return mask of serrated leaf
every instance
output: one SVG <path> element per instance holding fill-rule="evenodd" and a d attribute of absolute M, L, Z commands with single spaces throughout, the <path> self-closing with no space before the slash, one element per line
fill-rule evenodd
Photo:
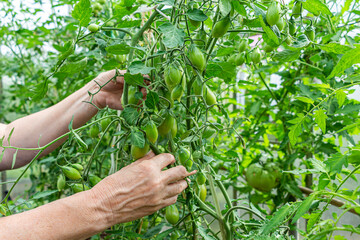
<path fill-rule="evenodd" d="M 198 9 L 191 9 L 189 10 L 188 10 L 186 15 L 187 15 L 189 19 L 196 21 L 198 21 L 202 22 L 207 20 L 208 16 L 203 13 L 204 12 Z"/>
<path fill-rule="evenodd" d="M 295 215 L 292 220 L 292 222 L 293 224 L 309 210 L 313 201 L 314 201 L 316 195 L 315 194 L 311 194 L 313 195 L 308 196 L 301 204 L 297 210 Z"/>
<path fill-rule="evenodd" d="M 266 235 L 274 231 L 277 227 L 281 225 L 291 211 L 292 210 L 292 206 L 287 203 L 278 210 L 275 213 L 268 223 L 264 225 L 260 228 L 260 234 L 262 234 Z"/>
<path fill-rule="evenodd" d="M 348 166 L 347 155 L 342 155 L 341 153 L 337 153 L 333 155 L 324 162 L 327 167 L 331 173 L 335 174 L 336 173 L 341 173 L 343 167 L 347 167 Z"/>
<path fill-rule="evenodd" d="M 294 98 L 296 99 L 303 102 L 312 104 L 315 102 L 313 100 L 307 97 L 299 96 Z"/>
<path fill-rule="evenodd" d="M 138 73 L 133 75 L 128 72 L 127 71 L 124 75 L 124 81 L 130 85 L 137 86 L 145 86 L 144 82 L 144 78 L 143 78 L 142 74 Z"/>
<path fill-rule="evenodd" d="M 285 51 L 278 52 L 273 56 L 273 60 L 283 62 L 288 62 L 296 60 L 300 57 L 301 52 L 300 51 L 284 50 Z"/>
<path fill-rule="evenodd" d="M 117 44 L 111 45 L 107 47 L 106 46 L 106 51 L 109 53 L 116 55 L 121 55 L 128 54 L 130 51 L 130 46 L 124 43 L 120 43 L 122 44 Z"/>
<path fill-rule="evenodd" d="M 287 48 L 294 50 L 295 51 L 299 51 L 299 50 L 304 48 L 308 46 L 310 43 L 310 42 L 306 35 L 303 34 L 301 35 L 294 41 L 292 45 Z"/>
<path fill-rule="evenodd" d="M 131 144 L 141 148 L 144 148 L 145 142 L 145 137 L 143 133 L 143 132 L 140 131 L 136 128 L 132 128 L 131 131 L 131 135 L 130 140 L 131 138 Z"/>
<path fill-rule="evenodd" d="M 327 78 L 329 79 L 339 75 L 340 74 L 341 74 L 347 69 L 351 67 L 352 65 L 360 63 L 360 46 L 357 46 L 357 47 L 346 52 L 341 58 L 330 74 Z"/>
<path fill-rule="evenodd" d="M 346 99 L 347 95 L 343 90 L 339 90 L 336 92 L 336 96 L 338 103 L 339 107 L 341 107 L 344 103 Z"/>
<path fill-rule="evenodd" d="M 279 39 L 277 35 L 275 33 L 265 22 L 262 16 L 259 16 L 260 23 L 268 38 L 273 41 L 276 45 L 279 45 L 280 44 Z"/>
<path fill-rule="evenodd" d="M 78 73 L 84 69 L 86 67 L 87 63 L 87 58 L 85 58 L 79 61 L 73 62 L 67 62 L 61 67 L 60 72 L 63 72 L 69 74 L 73 74 Z"/>
<path fill-rule="evenodd" d="M 302 132 L 302 127 L 304 116 L 303 114 L 299 114 L 298 117 L 287 122 L 294 124 L 295 125 L 290 126 L 289 129 L 290 130 L 288 135 L 289 137 L 290 143 L 293 145 L 295 145 L 297 141 L 297 139 L 300 135 Z"/>
<path fill-rule="evenodd" d="M 47 190 L 49 191 L 44 191 L 35 193 L 32 197 L 32 199 L 36 199 L 34 200 L 46 197 L 51 195 L 59 191 L 57 190 Z"/>
<path fill-rule="evenodd" d="M 133 61 L 130 65 L 128 69 L 130 73 L 134 75 L 137 74 L 149 74 L 151 71 L 152 70 L 156 68 L 152 67 L 147 67 L 143 62 L 139 61 Z"/>
<path fill-rule="evenodd" d="M 219 48 L 217 51 L 216 56 L 218 57 L 225 56 L 231 54 L 233 54 L 235 50 L 235 48 L 233 47 L 227 47 L 225 48 Z"/>
<path fill-rule="evenodd" d="M 327 172 L 326 167 L 326 166 L 322 161 L 315 159 L 310 159 L 311 162 L 314 168 L 315 169 L 323 173 L 326 173 Z"/>
<path fill-rule="evenodd" d="M 343 45 L 336 43 L 329 43 L 325 45 L 321 45 L 320 47 L 323 51 L 330 52 L 338 54 L 344 54 L 353 48 L 349 46 Z"/>
<path fill-rule="evenodd" d="M 82 26 L 84 27 L 88 25 L 91 19 L 92 11 L 91 4 L 89 0 L 80 0 L 75 6 L 73 11 L 72 12 L 72 17 L 80 22 L 80 26 Z"/>
<path fill-rule="evenodd" d="M 126 107 L 121 113 L 121 115 L 124 119 L 129 125 L 135 125 L 135 124 L 139 117 L 140 113 L 134 108 L 130 107 Z"/>
<path fill-rule="evenodd" d="M 231 1 L 232 5 L 235 10 L 236 11 L 243 16 L 247 16 L 247 13 L 245 8 L 242 4 L 241 5 L 239 1 L 232 1 L 232 3 Z"/>
<path fill-rule="evenodd" d="M 145 103 L 146 106 L 151 109 L 156 109 L 156 105 L 157 105 L 159 101 L 159 97 L 157 93 L 152 91 L 150 91 L 147 95 Z"/>
<path fill-rule="evenodd" d="M 202 237 L 202 239 L 207 240 L 216 240 L 216 238 L 211 235 L 207 234 L 211 231 L 207 230 L 201 226 L 199 226 L 198 229 L 199 233 Z"/>
<path fill-rule="evenodd" d="M 219 2 L 219 6 L 220 12 L 222 15 L 223 16 L 227 16 L 230 12 L 232 8 L 231 1 L 229 0 L 220 0 Z"/>
<path fill-rule="evenodd" d="M 114 59 L 110 59 L 110 60 L 103 65 L 102 64 L 102 69 L 106 70 L 110 70 L 120 67 L 120 66 L 119 62 Z"/>
<path fill-rule="evenodd" d="M 326 4 L 323 3 L 319 0 L 307 0 L 306 2 L 302 2 L 302 4 L 303 8 L 307 10 L 317 16 L 321 13 L 328 15 L 332 15 L 331 11 L 329 9 Z"/>
<path fill-rule="evenodd" d="M 166 47 L 170 48 L 174 48 L 180 46 L 181 46 L 185 43 L 184 42 L 185 33 L 183 29 L 179 29 L 175 26 L 170 23 L 164 23 L 158 27 L 158 29 L 163 35 L 163 42 Z"/>
<path fill-rule="evenodd" d="M 314 115 L 315 121 L 318 125 L 324 134 L 325 134 L 326 130 L 326 119 L 328 118 L 327 115 L 326 115 L 324 110 L 320 109 L 316 111 L 315 111 Z"/>

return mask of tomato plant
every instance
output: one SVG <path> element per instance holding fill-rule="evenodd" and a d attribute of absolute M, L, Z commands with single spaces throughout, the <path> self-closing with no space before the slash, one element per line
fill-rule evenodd
<path fill-rule="evenodd" d="M 15 186 L 24 178 L 25 174 L 2 185 L 13 184 L 0 206 L 0 214 L 9 215 L 94 187 L 102 179 L 145 155 L 151 150 L 155 153 L 172 153 L 176 159 L 174 166 L 183 165 L 189 170 L 198 170 L 197 176 L 190 177 L 189 186 L 178 198 L 177 203 L 144 218 L 116 225 L 91 239 L 296 239 L 298 235 L 306 239 L 344 239 L 360 235 L 360 229 L 356 220 L 346 224 L 346 219 L 358 218 L 360 208 L 358 200 L 360 193 L 356 183 L 359 179 L 360 148 L 358 140 L 360 99 L 356 96 L 359 83 L 359 1 L 346 0 L 342 2 L 326 0 L 256 1 L 221 0 L 211 1 L 168 0 L 164 1 L 116 0 L 49 1 L 52 10 L 47 21 L 42 22 L 37 14 L 43 10 L 43 1 L 26 1 L 34 4 L 17 6 L 14 1 L 5 1 L 0 11 L 4 19 L 0 37 L 4 53 L 0 55 L 2 92 L 0 118 L 6 123 L 57 103 L 96 77 L 100 72 L 116 69 L 116 77 L 123 77 L 122 111 L 106 108 L 99 111 L 92 121 L 75 130 L 69 123 L 69 132 L 60 138 L 66 142 L 51 154 L 31 163 L 25 169 L 32 184 L 22 198 L 8 199 Z M 97 92 L 90 92 L 86 103 L 94 105 Z M 141 91 L 142 87 L 146 89 L 146 100 Z M 53 143 L 38 148 L 43 151 Z M 24 18 L 18 16 L 18 12 L 25 14 Z M 25 205 L 27 198 L 31 204 Z"/>

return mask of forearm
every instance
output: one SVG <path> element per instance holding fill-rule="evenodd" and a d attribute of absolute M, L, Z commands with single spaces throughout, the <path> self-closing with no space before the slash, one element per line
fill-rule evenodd
<path fill-rule="evenodd" d="M 101 206 L 103 206 L 102 200 L 93 194 L 91 190 L 76 194 L 66 198 L 58 200 L 53 202 L 29 211 L 7 217 L 0 218 L 0 224 L 1 228 L 0 235 L 0 239 L 9 240 L 25 239 L 29 240 L 46 239 L 73 240 L 85 239 L 110 227 L 111 213 Z"/>
<path fill-rule="evenodd" d="M 74 117 L 73 126 L 74 129 L 83 125 L 96 114 L 97 110 L 94 106 L 85 102 L 90 100 L 90 96 L 88 95 L 88 91 L 94 91 L 94 83 L 90 83 L 57 104 L 49 108 L 17 120 L 7 125 L 3 132 L 4 140 L 4 146 L 10 145 L 6 140 L 12 129 L 14 130 L 10 140 L 11 146 L 26 148 L 36 148 L 40 146 L 44 146 L 58 137 L 68 132 L 68 126 L 72 118 Z M 38 151 L 26 151 L 18 151 L 16 161 L 15 167 L 20 167 L 25 165 L 31 161 Z M 15 151 L 14 149 L 6 149 L 2 162 L 0 164 L 0 170 L 10 169 Z M 52 151 L 64 142 L 65 138 L 55 143 L 45 150 L 42 155 L 45 155 Z"/>

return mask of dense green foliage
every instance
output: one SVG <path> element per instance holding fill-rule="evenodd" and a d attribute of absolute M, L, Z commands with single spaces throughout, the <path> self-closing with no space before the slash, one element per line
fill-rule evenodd
<path fill-rule="evenodd" d="M 91 239 L 171 239 L 199 239 L 292 239 L 298 219 L 307 219 L 306 229 L 299 230 L 300 234 L 309 239 L 330 239 L 336 229 L 337 239 L 343 239 L 341 233 L 360 234 L 360 228 L 356 222 L 352 225 L 341 225 L 339 221 L 345 214 L 360 214 L 359 193 L 358 187 L 344 188 L 343 184 L 351 178 L 357 182 L 360 166 L 360 146 L 354 138 L 359 132 L 359 102 L 348 97 L 360 81 L 358 64 L 360 60 L 359 30 L 360 6 L 358 1 L 347 0 L 342 3 L 332 0 L 301 0 L 288 2 L 233 0 L 206 1 L 162 0 L 51 1 L 52 14 L 46 19 L 37 19 L 38 13 L 42 11 L 42 1 L 34 0 L 17 6 L 13 1 L 2 1 L 0 15 L 5 19 L 1 24 L 0 39 L 5 54 L 0 56 L 0 71 L 3 83 L 0 117 L 5 123 L 48 107 L 60 101 L 97 76 L 100 72 L 112 69 L 126 69 L 123 103 L 125 109 L 120 113 L 110 109 L 101 110 L 91 123 L 66 135 L 70 138 L 57 150 L 47 157 L 34 161 L 28 168 L 32 185 L 27 194 L 28 199 L 4 200 L 0 206 L 0 213 L 10 215 L 86 189 L 145 154 L 149 148 L 156 152 L 170 152 L 188 169 L 196 169 L 203 174 L 196 182 L 194 176 L 189 188 L 178 198 L 177 207 L 179 218 L 170 215 L 170 208 L 129 223 L 117 225 Z M 334 197 L 344 202 L 341 215 L 333 214 L 332 219 L 324 219 L 323 214 Z M 144 104 L 138 105 L 142 95 L 139 86 L 146 87 L 148 94 Z M 80 163 L 84 170 L 69 171 L 70 165 Z M 143 85 L 143 73 L 149 76 L 150 86 Z M 70 15 L 63 15 L 58 11 L 71 7 Z M 256 171 L 246 172 L 249 165 L 257 166 Z M 302 191 L 305 187 L 312 192 L 308 197 Z M 154 128 L 147 130 L 151 123 L 157 126 L 158 136 Z M 243 105 L 237 101 L 239 97 L 245 100 Z M 68 178 L 58 177 L 64 173 Z"/>

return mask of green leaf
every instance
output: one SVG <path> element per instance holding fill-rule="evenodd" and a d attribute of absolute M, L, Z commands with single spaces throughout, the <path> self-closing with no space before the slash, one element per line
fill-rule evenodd
<path fill-rule="evenodd" d="M 130 52 L 130 46 L 124 43 L 120 43 L 122 44 L 116 44 L 106 47 L 106 51 L 109 53 L 116 55 L 120 55 L 127 54 Z"/>
<path fill-rule="evenodd" d="M 357 46 L 357 47 L 346 52 L 341 58 L 330 74 L 327 78 L 329 79 L 339 75 L 340 74 L 341 74 L 347 69 L 351 67 L 352 65 L 360 63 L 360 46 Z"/>
<path fill-rule="evenodd" d="M 56 64 L 58 64 L 63 60 L 67 58 L 69 56 L 74 53 L 75 49 L 75 46 L 73 42 L 71 41 L 69 41 L 65 43 L 63 47 L 63 51 L 61 53 L 58 58 L 58 63 Z"/>
<path fill-rule="evenodd" d="M 129 125 L 135 125 L 135 124 L 139 117 L 140 113 L 134 108 L 130 107 L 126 107 L 121 113 L 121 115 L 124 119 Z"/>
<path fill-rule="evenodd" d="M 76 132 L 72 130 L 72 133 L 77 141 L 76 141 L 78 144 L 86 149 L 88 148 L 88 146 L 81 138 Z"/>
<path fill-rule="evenodd" d="M 185 33 L 183 29 L 179 29 L 175 26 L 170 23 L 164 23 L 158 27 L 158 29 L 163 35 L 163 42 L 166 47 L 170 48 L 174 48 L 180 46 L 181 46 L 185 43 L 184 42 Z"/>
<path fill-rule="evenodd" d="M 202 22 L 207 20 L 208 16 L 203 13 L 204 12 L 198 9 L 191 9 L 189 10 L 188 10 L 186 15 L 187 15 L 189 19 L 196 21 L 198 21 Z"/>
<path fill-rule="evenodd" d="M 268 223 L 262 226 L 259 231 L 261 235 L 266 235 L 272 232 L 281 225 L 286 218 L 288 216 L 292 209 L 292 206 L 287 203 L 278 210 L 275 213 Z"/>
<path fill-rule="evenodd" d="M 266 24 L 262 16 L 259 16 L 259 19 L 262 27 L 266 34 L 269 39 L 273 41 L 276 45 L 279 45 L 280 44 L 279 39 L 272 29 Z"/>
<path fill-rule="evenodd" d="M 324 110 L 320 109 L 318 110 L 314 113 L 314 115 L 315 121 L 318 125 L 324 134 L 325 134 L 326 130 L 326 123 L 327 115 L 326 115 Z"/>
<path fill-rule="evenodd" d="M 300 51 L 296 51 L 288 50 L 289 49 L 280 52 L 278 52 L 273 56 L 273 60 L 276 61 L 284 62 L 288 62 L 296 60 L 300 57 L 301 52 Z"/>
<path fill-rule="evenodd" d="M 302 126 L 304 118 L 304 115 L 302 114 L 298 114 L 298 117 L 287 122 L 295 124 L 288 128 L 290 129 L 288 136 L 289 134 L 290 143 L 293 145 L 295 145 L 297 141 L 298 135 L 299 137 L 302 132 Z"/>
<path fill-rule="evenodd" d="M 216 238 L 211 235 L 209 235 L 210 231 L 209 230 L 204 228 L 201 226 L 199 226 L 198 229 L 199 233 L 202 237 L 202 239 L 207 240 L 216 240 Z"/>
<path fill-rule="evenodd" d="M 309 210 L 313 201 L 314 201 L 316 194 L 312 194 L 306 198 L 301 204 L 297 210 L 295 215 L 292 220 L 292 222 L 293 224 Z"/>
<path fill-rule="evenodd" d="M 221 15 L 225 17 L 226 16 L 229 14 L 232 8 L 231 1 L 229 0 L 220 0 L 219 3 L 219 7 Z"/>
<path fill-rule="evenodd" d="M 115 26 L 118 28 L 130 28 L 140 26 L 142 20 L 128 20 L 124 21 L 120 21 L 120 23 Z"/>
<path fill-rule="evenodd" d="M 326 166 L 322 161 L 315 159 L 310 159 L 311 162 L 314 168 L 315 169 L 323 173 L 327 173 Z"/>
<path fill-rule="evenodd" d="M 68 74 L 73 74 L 78 73 L 84 69 L 87 65 L 87 58 L 85 58 L 81 60 L 76 62 L 67 62 L 61 67 L 60 72 L 64 72 Z"/>
<path fill-rule="evenodd" d="M 312 104 L 315 102 L 313 100 L 307 97 L 299 96 L 294 98 L 296 99 L 303 102 Z"/>
<path fill-rule="evenodd" d="M 348 166 L 347 155 L 342 155 L 341 153 L 337 153 L 333 155 L 328 159 L 324 162 L 328 170 L 333 174 L 337 173 L 341 173 L 343 166 L 347 167 Z"/>
<path fill-rule="evenodd" d="M 217 51 L 216 56 L 218 57 L 225 56 L 231 54 L 233 54 L 235 50 L 235 48 L 233 47 L 227 47 L 225 48 L 219 48 Z"/>
<path fill-rule="evenodd" d="M 102 69 L 107 70 L 111 70 L 119 67 L 120 66 L 118 61 L 117 61 L 114 59 L 110 59 L 109 61 L 105 63 L 102 67 Z"/>
<path fill-rule="evenodd" d="M 326 4 L 323 3 L 319 0 L 307 0 L 306 2 L 302 2 L 302 4 L 303 8 L 307 10 L 317 16 L 321 13 L 328 15 L 332 15 L 331 11 L 329 9 Z"/>
<path fill-rule="evenodd" d="M 209 63 L 206 68 L 206 77 L 217 77 L 226 81 L 224 82 L 232 81 L 230 80 L 235 79 L 236 75 L 236 66 L 226 62 L 219 62 L 217 63 Z"/>
<path fill-rule="evenodd" d="M 132 128 L 131 131 L 131 135 L 130 140 L 131 138 L 131 144 L 141 148 L 143 148 L 145 144 L 145 137 L 143 133 L 143 132 L 140 131 L 136 128 Z"/>
<path fill-rule="evenodd" d="M 320 47 L 323 51 L 330 52 L 338 54 L 344 54 L 353 48 L 349 46 L 343 45 L 336 43 L 329 43 L 325 45 L 321 45 Z"/>
<path fill-rule="evenodd" d="M 80 22 L 80 26 L 86 27 L 90 22 L 92 13 L 92 10 L 91 5 L 89 0 L 80 0 L 75 6 L 73 11 L 72 12 L 72 17 Z"/>
<path fill-rule="evenodd" d="M 343 105 L 346 99 L 347 95 L 343 90 L 338 90 L 336 93 L 336 97 L 340 108 L 342 105 Z"/>
<path fill-rule="evenodd" d="M 310 44 L 310 42 L 306 35 L 303 34 L 301 35 L 294 41 L 292 45 L 287 48 L 291 49 L 293 49 L 291 50 L 297 51 L 306 47 Z"/>
<path fill-rule="evenodd" d="M 36 199 L 34 200 L 46 197 L 51 195 L 59 191 L 57 190 L 48 190 L 46 191 L 38 192 L 33 195 L 32 198 L 32 199 Z"/>
<path fill-rule="evenodd" d="M 141 73 L 136 74 L 132 75 L 131 73 L 127 72 L 124 74 L 124 78 L 125 82 L 129 84 L 129 85 L 138 86 L 145 86 L 144 82 L 144 78 Z"/>
<path fill-rule="evenodd" d="M 351 129 L 360 125 L 360 120 L 356 120 L 358 121 L 352 124 L 348 125 L 341 129 L 336 132 L 337 133 L 347 130 Z"/>
<path fill-rule="evenodd" d="M 232 5 L 236 12 L 237 11 L 240 15 L 245 16 L 247 16 L 247 13 L 245 8 L 244 5 L 240 4 L 240 2 L 238 1 L 232 1 Z"/>
<path fill-rule="evenodd" d="M 141 73 L 142 74 L 149 74 L 151 71 L 152 70 L 156 68 L 152 67 L 147 67 L 143 62 L 139 61 L 133 61 L 130 65 L 128 69 L 130 73 L 134 75 L 137 74 Z"/>
<path fill-rule="evenodd" d="M 348 11 L 353 1 L 354 0 L 346 0 L 344 5 L 341 11 L 342 15 L 343 14 L 347 11 Z"/>
<path fill-rule="evenodd" d="M 145 104 L 148 108 L 152 109 L 156 109 L 156 105 L 157 105 L 159 101 L 159 97 L 157 93 L 152 91 L 151 91 L 147 94 Z"/>

